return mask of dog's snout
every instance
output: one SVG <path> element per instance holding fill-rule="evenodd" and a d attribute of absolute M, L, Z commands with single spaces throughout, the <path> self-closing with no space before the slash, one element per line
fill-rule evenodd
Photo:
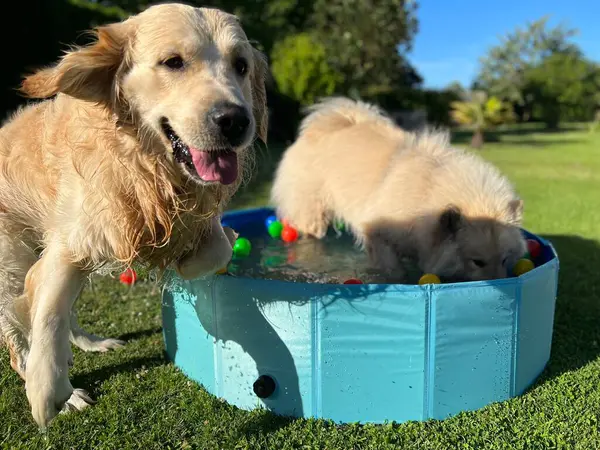
<path fill-rule="evenodd" d="M 219 129 L 221 133 L 231 145 L 235 146 L 240 144 L 244 141 L 250 122 L 249 112 L 244 107 L 231 103 L 222 103 L 213 107 L 209 113 L 210 119 Z"/>

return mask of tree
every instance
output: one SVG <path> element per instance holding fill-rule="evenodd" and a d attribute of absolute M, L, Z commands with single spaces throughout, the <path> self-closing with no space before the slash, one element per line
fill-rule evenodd
<path fill-rule="evenodd" d="M 451 93 L 457 96 L 458 97 L 462 98 L 468 95 L 468 92 L 462 84 L 458 81 L 454 81 L 450 83 L 442 90 L 445 92 Z"/>
<path fill-rule="evenodd" d="M 280 91 L 303 105 L 313 104 L 317 98 L 332 95 L 342 78 L 328 64 L 325 49 L 320 43 L 316 42 L 313 36 L 307 33 L 302 33 L 295 35 L 290 35 L 275 45 L 272 54 L 271 70 Z"/>
<path fill-rule="evenodd" d="M 257 43 L 260 48 L 269 56 L 274 44 L 290 34 L 299 32 L 304 28 L 313 11 L 314 0 L 309 1 L 303 0 L 250 0 L 246 1 L 234 0 L 189 0 L 184 2 L 192 6 L 217 8 L 233 14 L 239 17 L 249 38 Z M 137 13 L 151 5 L 157 3 L 155 0 L 103 0 L 103 4 L 118 7 L 132 14 Z M 97 3 L 97 0 L 75 0 L 79 2 Z"/>
<path fill-rule="evenodd" d="M 456 101 L 451 104 L 451 115 L 454 121 L 458 124 L 466 126 L 473 130 L 473 135 L 471 141 L 471 147 L 480 149 L 483 145 L 485 140 L 484 132 L 497 125 L 508 122 L 512 120 L 512 109 L 506 104 L 496 97 L 489 97 L 484 91 L 474 91 L 467 96 L 463 101 Z"/>
<path fill-rule="evenodd" d="M 405 55 L 410 48 L 414 36 L 417 30 L 416 1 L 409 0 L 315 0 L 314 10 L 310 23 L 314 28 L 317 37 L 326 49 L 328 60 L 334 70 L 342 75 L 343 79 L 339 91 L 353 96 L 373 100 L 411 88 L 422 80 L 407 61 Z"/>
<path fill-rule="evenodd" d="M 524 28 L 520 27 L 503 37 L 500 44 L 491 48 L 484 57 L 480 59 L 480 71 L 475 83 L 475 87 L 501 99 L 513 103 L 517 113 L 522 120 L 528 120 L 532 110 L 532 100 L 525 90 L 527 79 L 527 72 L 540 64 L 550 56 L 557 53 L 570 53 L 578 50 L 571 40 L 578 31 L 561 25 L 552 28 L 548 27 L 548 16 L 528 24 Z"/>
<path fill-rule="evenodd" d="M 532 101 L 535 115 L 544 121 L 549 128 L 556 128 L 561 120 L 577 120 L 588 121 L 593 119 L 600 97 L 600 66 L 587 60 L 578 52 L 563 52 L 550 55 L 536 66 L 528 70 L 525 75 L 525 91 Z"/>

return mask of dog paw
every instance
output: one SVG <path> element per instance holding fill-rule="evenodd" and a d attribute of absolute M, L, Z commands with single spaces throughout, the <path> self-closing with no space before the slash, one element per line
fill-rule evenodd
<path fill-rule="evenodd" d="M 227 227 L 223 227 L 223 231 L 229 242 L 232 247 L 235 243 L 239 235 L 236 231 L 231 228 L 226 226 Z"/>
<path fill-rule="evenodd" d="M 67 367 L 63 370 L 44 361 L 37 364 L 33 364 L 41 360 L 34 358 L 28 360 L 28 367 L 26 375 L 26 392 L 31 408 L 31 412 L 35 421 L 41 428 L 45 428 L 49 423 L 60 411 L 67 400 L 71 397 L 73 390 L 67 375 Z"/>
<path fill-rule="evenodd" d="M 200 277 L 214 274 L 229 263 L 233 255 L 232 246 L 230 242 L 235 239 L 235 233 L 229 231 L 220 236 L 218 240 L 214 240 L 209 242 L 197 252 L 186 257 L 176 263 L 175 268 L 180 277 L 186 280 L 190 280 Z"/>
<path fill-rule="evenodd" d="M 77 347 L 86 352 L 101 352 L 103 353 L 112 350 L 124 347 L 127 342 L 117 339 L 107 338 L 103 338 L 98 336 L 92 335 L 87 336 L 74 339 L 74 343 Z"/>
<path fill-rule="evenodd" d="M 67 377 L 60 377 L 50 383 L 39 385 L 37 381 L 29 380 L 26 383 L 27 396 L 31 406 L 31 412 L 34 419 L 40 428 L 46 428 L 53 418 L 60 413 L 64 413 L 72 411 L 80 411 L 96 403 L 88 394 L 84 389 L 73 389 Z"/>
<path fill-rule="evenodd" d="M 107 338 L 100 341 L 95 342 L 90 351 L 105 352 L 116 349 L 123 348 L 126 344 L 126 342 L 122 340 L 111 338 Z"/>
<path fill-rule="evenodd" d="M 66 401 L 61 410 L 61 414 L 62 414 L 74 411 L 81 411 L 86 408 L 95 404 L 96 403 L 89 395 L 86 390 L 80 389 L 74 389 L 73 392 L 67 401 Z"/>

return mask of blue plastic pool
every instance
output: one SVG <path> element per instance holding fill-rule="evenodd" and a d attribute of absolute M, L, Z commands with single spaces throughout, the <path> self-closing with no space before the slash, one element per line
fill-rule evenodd
<path fill-rule="evenodd" d="M 380 423 L 387 421 L 442 419 L 465 410 L 472 410 L 521 394 L 542 372 L 550 356 L 559 262 L 553 247 L 541 238 L 527 234 L 544 244 L 537 268 L 520 277 L 493 281 L 421 286 L 385 284 L 346 285 L 302 283 L 217 275 L 189 282 L 174 278 L 167 284 L 163 294 L 163 321 L 167 354 L 182 371 L 214 394 L 243 409 L 263 407 L 282 415 L 325 418 L 340 422 Z M 273 213 L 269 208 L 228 213 L 222 220 L 249 239 L 266 234 L 264 220 Z"/>

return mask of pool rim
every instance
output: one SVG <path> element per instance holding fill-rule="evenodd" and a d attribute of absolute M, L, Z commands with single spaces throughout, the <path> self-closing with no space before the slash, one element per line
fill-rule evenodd
<path fill-rule="evenodd" d="M 413 290 L 417 288 L 433 291 L 461 288 L 505 286 L 526 280 L 536 278 L 540 273 L 542 268 L 550 264 L 555 264 L 560 267 L 558 255 L 555 248 L 550 241 L 523 228 L 519 228 L 527 239 L 537 240 L 542 246 L 551 249 L 552 258 L 540 265 L 536 265 L 532 270 L 516 277 L 509 277 L 502 279 L 431 284 L 420 285 L 416 284 L 394 283 L 370 283 L 345 285 L 340 283 L 323 282 L 325 283 L 259 278 L 252 277 L 245 275 L 221 274 L 207 275 L 206 277 L 218 276 L 225 277 L 233 277 L 245 280 L 250 283 L 267 281 L 284 285 L 319 286 L 339 289 L 343 285 L 344 289 L 355 290 L 363 290 L 367 287 L 371 286 L 380 292 L 391 288 L 395 291 Z M 237 217 L 259 214 L 275 215 L 274 208 L 265 206 L 261 207 L 238 209 L 227 211 L 222 215 L 221 220 L 223 226 L 229 226 L 227 220 L 233 220 Z M 241 233 L 239 237 L 244 237 Z"/>

